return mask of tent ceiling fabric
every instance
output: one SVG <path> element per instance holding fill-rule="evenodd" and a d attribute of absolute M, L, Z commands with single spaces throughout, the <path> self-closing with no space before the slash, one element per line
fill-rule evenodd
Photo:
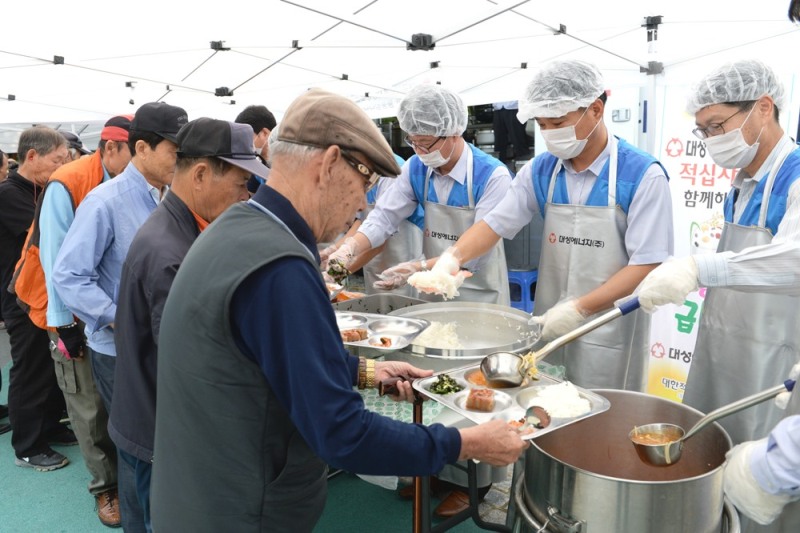
<path fill-rule="evenodd" d="M 654 60 L 664 63 L 666 76 L 677 72 L 688 79 L 730 58 L 759 55 L 778 69 L 793 70 L 791 50 L 797 49 L 799 29 L 786 20 L 787 0 L 768 0 L 758 3 L 740 0 L 615 0 L 610 2 L 515 0 L 298 0 L 227 1 L 213 4 L 142 0 L 119 16 L 110 14 L 107 2 L 84 0 L 78 7 L 46 1 L 35 6 L 18 2 L 4 8 L 5 20 L 0 51 L 0 123 L 100 121 L 114 114 L 131 113 L 143 103 L 160 100 L 186 108 L 190 118 L 205 116 L 232 120 L 246 104 L 265 104 L 280 118 L 290 101 L 310 87 L 322 87 L 354 99 L 374 118 L 392 116 L 404 93 L 419 82 L 439 82 L 459 92 L 469 105 L 518 98 L 536 66 L 555 58 L 579 58 L 598 64 L 610 88 L 647 85 L 647 78 L 639 69 Z M 407 41 L 420 32 L 432 35 L 436 46 L 431 52 L 406 50 Z M 644 18 L 661 14 L 656 53 L 648 47 Z M 233 90 L 233 97 L 214 96 L 221 86 Z M 223 41 L 228 50 L 212 51 L 210 41 Z M 53 56 L 64 56 L 63 65 L 52 64 Z M 563 23 L 567 34 L 556 31 Z"/>

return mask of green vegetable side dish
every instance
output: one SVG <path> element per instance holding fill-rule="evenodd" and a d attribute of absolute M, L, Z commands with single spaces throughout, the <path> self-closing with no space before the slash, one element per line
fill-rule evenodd
<path fill-rule="evenodd" d="M 456 382 L 453 378 L 446 374 L 442 374 L 438 376 L 436 381 L 430 387 L 429 391 L 436 394 L 445 395 L 461 391 L 464 388 Z"/>
<path fill-rule="evenodd" d="M 330 261 L 328 266 L 329 266 L 327 273 L 336 283 L 341 284 L 343 280 L 350 275 L 349 271 L 340 261 L 333 259 L 335 260 Z"/>

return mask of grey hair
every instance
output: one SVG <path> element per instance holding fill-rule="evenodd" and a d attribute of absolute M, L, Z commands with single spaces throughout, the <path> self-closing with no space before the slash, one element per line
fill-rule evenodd
<path fill-rule="evenodd" d="M 23 131 L 20 136 L 18 146 L 18 156 L 23 162 L 29 150 L 33 150 L 40 155 L 46 155 L 67 144 L 66 140 L 59 132 L 52 128 L 45 126 L 34 126 Z"/>
<path fill-rule="evenodd" d="M 269 156 L 270 162 L 276 158 L 285 158 L 293 160 L 297 165 L 301 165 L 305 164 L 317 155 L 323 152 L 325 148 L 300 144 L 277 139 L 276 133 L 279 129 L 275 128 L 270 135 L 268 142 L 269 144 Z"/>

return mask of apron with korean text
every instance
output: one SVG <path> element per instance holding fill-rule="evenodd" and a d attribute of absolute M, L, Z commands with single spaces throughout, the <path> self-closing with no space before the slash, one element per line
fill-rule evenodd
<path fill-rule="evenodd" d="M 562 167 L 561 160 L 556 164 L 550 181 L 544 219 L 543 241 L 534 305 L 534 314 L 541 315 L 564 299 L 579 297 L 595 289 L 628 264 L 629 259 L 624 240 L 627 224 L 627 215 L 616 203 L 617 161 L 617 145 L 615 141 L 610 155 L 608 185 L 608 202 L 606 206 L 585 206 L 553 203 L 555 184 Z M 646 384 L 646 367 L 650 320 L 648 315 L 638 310 L 619 318 L 569 343 L 554 352 L 545 359 L 547 363 L 566 366 L 566 378 L 578 386 L 586 388 L 604 388 L 643 391 Z"/>
<path fill-rule="evenodd" d="M 722 287 L 714 287 L 707 290 L 701 314 L 698 336 L 682 402 L 705 413 L 749 395 L 780 384 L 800 357 L 800 298 L 776 294 L 742 292 Z M 728 251 L 738 252 L 748 247 L 769 244 L 774 236 L 765 225 L 772 185 L 782 164 L 795 145 L 786 145 L 776 161 L 766 183 L 757 226 L 746 226 L 726 221 L 717 252 Z M 729 434 L 734 444 L 765 437 L 785 413 L 770 401 L 758 405 L 726 417 L 719 422 Z"/>
<path fill-rule="evenodd" d="M 456 207 L 428 201 L 429 182 L 433 169 L 427 169 L 424 186 L 424 224 L 423 251 L 427 259 L 437 257 L 453 245 L 460 236 L 475 223 L 475 202 L 473 192 L 473 168 L 472 153 L 468 149 L 466 184 L 469 200 L 469 206 Z M 478 271 L 464 281 L 463 285 L 458 289 L 459 295 L 452 300 L 457 301 L 490 303 L 510 306 L 510 294 L 506 260 L 502 240 L 499 240 L 489 253 L 491 257 Z M 426 300 L 440 302 L 442 296 L 420 293 L 419 297 Z"/>
<path fill-rule="evenodd" d="M 407 284 L 402 287 L 387 291 L 373 288 L 373 283 L 379 280 L 379 275 L 384 271 L 401 263 L 417 259 L 422 254 L 422 232 L 419 227 L 405 219 L 400 222 L 397 232 L 387 239 L 383 251 L 363 266 L 363 271 L 366 294 L 395 294 L 410 297 L 417 297 L 417 291 L 412 286 Z M 364 220 L 374 208 L 374 204 L 369 204 L 364 212 Z"/>

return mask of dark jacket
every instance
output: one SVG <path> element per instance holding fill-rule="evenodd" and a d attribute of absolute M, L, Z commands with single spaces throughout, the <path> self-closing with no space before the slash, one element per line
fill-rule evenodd
<path fill-rule="evenodd" d="M 8 292 L 8 288 L 13 276 L 15 267 L 20 257 L 27 235 L 35 214 L 36 202 L 43 189 L 32 182 L 22 177 L 15 170 L 10 172 L 7 179 L 0 183 L 0 288 L 3 292 L 2 301 L 2 315 L 5 320 L 21 317 L 25 314 L 13 295 Z"/>
<path fill-rule="evenodd" d="M 173 193 L 169 193 L 138 231 L 131 245 L 122 269 L 115 325 L 115 341 L 117 356 L 114 391 L 108 429 L 113 441 L 122 450 L 144 461 L 152 461 L 155 424 L 157 355 L 160 322 L 166 298 L 180 265 L 199 232 L 195 218 L 184 202 Z"/>

